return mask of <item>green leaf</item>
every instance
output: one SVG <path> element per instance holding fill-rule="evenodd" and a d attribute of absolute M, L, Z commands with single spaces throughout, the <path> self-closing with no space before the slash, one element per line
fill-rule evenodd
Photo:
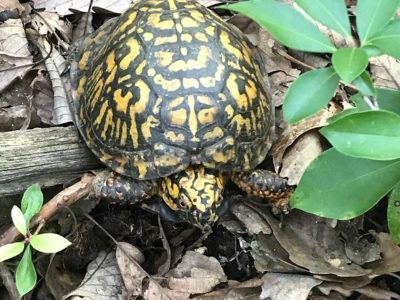
<path fill-rule="evenodd" d="M 308 0 L 295 0 L 296 3 L 309 15 L 314 19 L 325 25 L 330 28 L 336 31 L 345 37 L 351 37 L 350 24 L 346 7 L 344 0 L 338 0 L 334 1 L 330 0 L 316 0 L 312 1 Z"/>
<path fill-rule="evenodd" d="M 384 89 L 377 89 L 377 99 L 376 99 L 380 108 L 381 109 L 391 111 L 400 115 L 400 91 L 396 90 Z"/>
<path fill-rule="evenodd" d="M 291 206 L 322 217 L 344 220 L 356 217 L 364 213 L 370 209 L 400 181 L 400 160 L 386 161 L 377 161 L 351 157 L 343 155 L 334 149 L 330 149 L 323 153 L 309 165 L 302 177 L 291 199 Z"/>
<path fill-rule="evenodd" d="M 334 68 L 326 68 L 306 72 L 297 78 L 290 86 L 285 95 L 283 106 L 283 114 L 286 121 L 290 123 L 294 123 L 317 112 L 325 106 L 326 106 L 335 93 L 339 83 L 339 78 L 333 69 Z"/>
<path fill-rule="evenodd" d="M 393 21 L 380 32 L 375 36 L 368 41 L 368 43 L 373 45 L 379 48 L 387 54 L 396 58 L 400 60 L 400 19 L 396 19 L 398 20 Z"/>
<path fill-rule="evenodd" d="M 394 16 L 400 2 L 400 0 L 358 0 L 356 10 L 356 22 L 358 34 L 361 41 L 361 45 L 367 44 L 367 40 L 372 37 L 383 29 L 389 22 L 393 16 Z"/>
<path fill-rule="evenodd" d="M 332 56 L 332 63 L 334 68 L 337 73 L 345 83 L 349 84 L 350 83 L 364 72 L 368 64 L 368 57 L 364 50 L 360 48 L 341 48 L 336 51 Z"/>
<path fill-rule="evenodd" d="M 31 249 L 29 244 L 25 249 L 23 256 L 17 268 L 16 273 L 16 283 L 17 289 L 21 296 L 22 296 L 28 293 L 35 287 L 37 279 L 35 268 L 32 261 Z"/>
<path fill-rule="evenodd" d="M 60 251 L 71 245 L 71 242 L 66 239 L 63 237 L 57 234 L 51 233 L 43 233 L 45 234 L 40 234 L 31 236 L 30 241 L 31 246 L 35 249 L 41 252 L 46 253 L 55 253 Z"/>
<path fill-rule="evenodd" d="M 292 7 L 286 4 L 273 0 L 249 0 L 231 4 L 225 4 L 218 7 L 221 8 L 232 10 L 240 13 L 252 19 L 259 24 L 265 29 L 277 40 L 288 47 L 302 51 L 313 52 L 332 52 L 337 50 L 328 38 L 324 34 L 320 32 L 318 28 Z"/>
<path fill-rule="evenodd" d="M 17 242 L 9 244 L 0 247 L 0 262 L 2 262 L 18 255 L 23 251 L 24 247 L 24 243 L 22 242 Z"/>
<path fill-rule="evenodd" d="M 391 160 L 400 158 L 400 116 L 394 113 L 387 111 L 365 111 L 348 115 L 321 129 L 320 131 L 338 151 L 346 155 L 363 158 L 378 160 Z"/>
<path fill-rule="evenodd" d="M 371 78 L 368 73 L 369 72 L 365 71 L 353 81 L 353 83 L 357 88 L 359 91 L 363 93 L 363 95 L 372 96 L 376 96 L 376 90 Z"/>
<path fill-rule="evenodd" d="M 12 208 L 11 213 L 11 217 L 14 225 L 21 234 L 25 236 L 27 233 L 27 226 L 25 218 L 20 208 L 14 205 Z"/>
<path fill-rule="evenodd" d="M 22 199 L 21 204 L 21 208 L 24 214 L 28 224 L 33 216 L 39 212 L 43 204 L 43 196 L 42 192 L 38 183 L 31 185 L 25 192 Z"/>
<path fill-rule="evenodd" d="M 388 203 L 387 214 L 388 225 L 391 237 L 395 243 L 400 244 L 400 183 L 395 186 L 390 195 Z"/>

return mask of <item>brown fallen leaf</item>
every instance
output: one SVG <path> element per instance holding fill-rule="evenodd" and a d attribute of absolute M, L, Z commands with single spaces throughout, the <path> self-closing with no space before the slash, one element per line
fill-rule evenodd
<path fill-rule="evenodd" d="M 259 299 L 284 300 L 306 300 L 312 288 L 320 284 L 323 281 L 315 279 L 312 276 L 306 275 L 288 274 L 282 273 L 267 273 L 261 278 L 263 282 L 262 288 L 262 292 Z"/>
<path fill-rule="evenodd" d="M 21 15 L 23 14 L 25 10 L 23 6 L 20 4 L 18 0 L 2 0 L 0 4 L 0 12 L 7 11 L 5 10 L 15 11 L 15 10 L 19 12 L 20 16 Z"/>
<path fill-rule="evenodd" d="M 371 58 L 370 62 L 372 77 L 376 86 L 384 88 L 395 89 L 399 89 L 400 85 L 400 60 L 387 55 L 382 55 L 382 56 Z"/>
<path fill-rule="evenodd" d="M 32 57 L 28 47 L 28 42 L 25 35 L 25 31 L 21 19 L 9 19 L 0 25 L 0 93 L 2 93 L 6 87 L 10 85 L 16 78 L 22 78 L 32 66 L 26 66 L 32 63 Z"/>
<path fill-rule="evenodd" d="M 173 290 L 194 294 L 205 293 L 210 291 L 217 285 L 228 280 L 227 279 L 222 268 L 217 260 L 213 257 L 208 257 L 202 254 L 192 251 L 188 251 L 184 256 L 180 264 L 179 264 L 167 274 L 168 276 L 168 286 Z"/>

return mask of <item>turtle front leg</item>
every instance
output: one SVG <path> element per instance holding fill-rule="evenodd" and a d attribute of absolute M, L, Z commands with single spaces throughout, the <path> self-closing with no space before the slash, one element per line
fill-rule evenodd
<path fill-rule="evenodd" d="M 245 191 L 249 194 L 263 198 L 267 199 L 276 207 L 284 211 L 288 211 L 288 205 L 290 197 L 293 191 L 293 187 L 288 184 L 287 180 L 272 172 L 267 170 L 257 169 L 252 171 L 246 172 L 237 173 L 233 174 L 231 178 L 234 183 L 240 188 Z"/>
<path fill-rule="evenodd" d="M 92 187 L 93 193 L 95 197 L 108 200 L 112 203 L 125 204 L 137 204 L 151 197 L 157 193 L 157 188 L 158 186 L 157 181 L 151 180 L 138 180 L 120 175 L 110 170 L 105 170 L 96 175 L 96 177 L 93 182 Z"/>

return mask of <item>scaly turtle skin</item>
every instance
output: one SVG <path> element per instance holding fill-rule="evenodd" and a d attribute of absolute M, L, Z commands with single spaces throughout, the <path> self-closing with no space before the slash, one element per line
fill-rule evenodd
<path fill-rule="evenodd" d="M 188 221 L 202 228 L 216 221 L 218 217 L 218 208 L 221 204 L 224 184 L 233 174 L 234 181 L 256 191 L 261 189 L 249 181 L 249 176 L 242 176 L 242 172 L 251 171 L 265 158 L 270 146 L 270 129 L 272 125 L 272 108 L 263 79 L 265 72 L 261 60 L 242 33 L 227 24 L 207 8 L 191 0 L 139 0 L 114 22 L 108 22 L 83 41 L 71 66 L 71 74 L 73 90 L 73 104 L 77 126 L 87 145 L 101 161 L 116 173 L 101 179 L 97 185 L 96 194 L 126 201 L 139 202 L 154 194 L 159 194 L 170 209 L 182 213 Z M 275 186 L 274 198 L 287 197 L 285 180 L 266 172 L 261 182 L 272 181 Z"/>

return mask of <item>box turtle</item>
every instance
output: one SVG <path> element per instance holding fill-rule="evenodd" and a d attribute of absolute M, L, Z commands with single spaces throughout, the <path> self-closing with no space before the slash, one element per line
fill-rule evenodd
<path fill-rule="evenodd" d="M 161 214 L 171 219 L 189 222 L 206 231 L 216 221 L 223 207 L 223 188 L 229 179 L 247 192 L 273 199 L 279 203 L 287 201 L 289 190 L 285 180 L 267 170 L 253 170 L 264 159 L 270 147 L 270 134 L 273 120 L 271 103 L 264 80 L 265 70 L 260 58 L 244 35 L 208 9 L 193 0 L 139 0 L 115 21 L 109 21 L 80 43 L 71 64 L 71 73 L 73 92 L 73 108 L 77 126 L 87 145 L 100 160 L 112 170 L 98 177 L 94 185 L 96 195 L 122 202 L 139 203 L 157 193 L 162 199 Z"/>

